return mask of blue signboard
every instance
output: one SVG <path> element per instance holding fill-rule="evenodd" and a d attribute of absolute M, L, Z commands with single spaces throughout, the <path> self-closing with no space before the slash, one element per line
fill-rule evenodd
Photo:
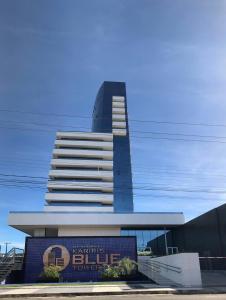
<path fill-rule="evenodd" d="M 63 280 L 67 282 L 80 281 L 97 281 L 101 279 L 101 273 L 105 265 L 116 265 L 122 258 L 127 257 L 136 261 L 137 257 L 136 250 L 136 237 L 60 237 L 52 238 L 46 237 L 40 238 L 30 237 L 26 239 L 25 268 L 25 283 L 32 283 L 37 282 L 44 267 L 52 264 L 57 265 L 61 268 L 61 273 Z"/>

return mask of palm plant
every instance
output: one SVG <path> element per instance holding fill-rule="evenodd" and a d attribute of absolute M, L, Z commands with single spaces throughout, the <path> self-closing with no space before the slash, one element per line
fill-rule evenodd
<path fill-rule="evenodd" d="M 130 276 L 134 275 L 137 271 L 137 266 L 136 262 L 127 257 L 124 258 L 119 262 L 118 266 L 120 270 L 121 276 Z"/>

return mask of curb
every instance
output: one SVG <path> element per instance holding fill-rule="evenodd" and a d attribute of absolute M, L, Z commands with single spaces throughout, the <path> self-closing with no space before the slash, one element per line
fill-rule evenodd
<path fill-rule="evenodd" d="M 152 290 L 147 291 L 141 290 L 124 291 L 106 292 L 72 292 L 66 293 L 68 292 L 62 293 L 44 293 L 22 294 L 9 294 L 1 295 L 0 293 L 0 299 L 3 298 L 13 298 L 44 297 L 66 297 L 87 296 L 95 296 L 120 295 L 141 294 L 147 294 L 154 295 L 152 294 L 161 295 L 171 294 L 174 295 L 180 295 L 211 294 L 226 294 L 226 289 L 222 291 L 217 289 L 216 290 L 212 288 L 212 289 L 189 290 L 160 290 L 162 289 L 150 291 Z"/>

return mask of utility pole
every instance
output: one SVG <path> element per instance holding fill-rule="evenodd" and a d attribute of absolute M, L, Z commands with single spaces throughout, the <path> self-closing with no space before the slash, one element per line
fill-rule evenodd
<path fill-rule="evenodd" d="M 8 250 L 8 245 L 12 243 L 10 242 L 4 242 L 5 246 L 5 254 L 7 254 Z"/>
<path fill-rule="evenodd" d="M 166 226 L 165 228 L 164 226 L 164 235 L 165 245 L 166 255 L 168 255 L 169 254 L 168 249 L 167 236 Z"/>

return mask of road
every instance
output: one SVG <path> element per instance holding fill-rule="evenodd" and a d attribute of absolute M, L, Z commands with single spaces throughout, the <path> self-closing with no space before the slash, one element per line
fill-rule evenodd
<path fill-rule="evenodd" d="M 226 300 L 226 294 L 217 294 L 215 295 L 212 294 L 208 295 L 129 295 L 119 296 L 121 295 L 112 296 L 108 295 L 108 296 L 90 296 L 62 297 L 27 297 L 27 296 L 23 298 L 23 297 L 18 298 L 18 299 L 23 300 L 52 300 L 57 298 L 59 300 L 216 300 Z M 1 300 L 5 299 L 6 300 L 15 300 L 15 296 L 14 298 L 10 298 L 6 297 L 8 298 L 0 298 Z"/>

